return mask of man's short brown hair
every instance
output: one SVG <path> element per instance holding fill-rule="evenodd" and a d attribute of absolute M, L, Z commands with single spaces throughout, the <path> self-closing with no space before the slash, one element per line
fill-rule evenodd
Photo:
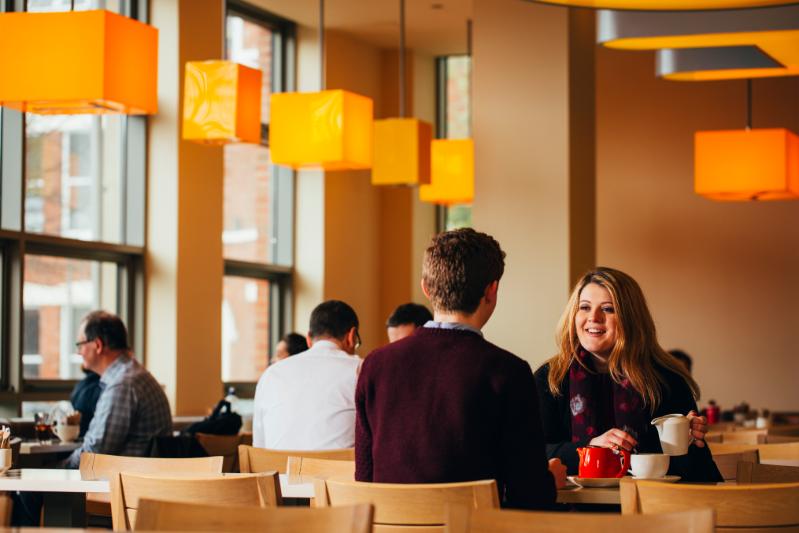
<path fill-rule="evenodd" d="M 434 309 L 441 311 L 456 311 L 470 314 L 476 311 L 488 285 L 500 279 L 503 275 L 505 254 L 501 249 L 499 244 L 492 236 L 467 228 L 463 228 L 437 234 L 427 249 L 424 258 L 422 277 Z"/>

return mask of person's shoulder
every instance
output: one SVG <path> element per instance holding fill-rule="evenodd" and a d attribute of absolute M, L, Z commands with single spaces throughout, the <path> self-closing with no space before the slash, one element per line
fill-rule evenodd
<path fill-rule="evenodd" d="M 547 361 L 541 365 L 534 371 L 534 375 L 537 381 L 543 380 L 547 380 L 549 373 L 550 369 L 550 365 L 549 361 Z"/>

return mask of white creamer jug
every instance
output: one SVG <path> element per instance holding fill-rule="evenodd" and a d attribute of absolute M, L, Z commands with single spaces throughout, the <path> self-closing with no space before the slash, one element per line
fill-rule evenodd
<path fill-rule="evenodd" d="M 678 456 L 687 454 L 691 440 L 689 419 L 685 415 L 679 414 L 669 414 L 653 419 L 650 423 L 657 428 L 663 453 L 672 456 Z"/>

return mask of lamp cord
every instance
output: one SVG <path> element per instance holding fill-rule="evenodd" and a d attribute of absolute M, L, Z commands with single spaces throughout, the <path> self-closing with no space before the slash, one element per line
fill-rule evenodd
<path fill-rule="evenodd" d="M 324 23 L 324 0 L 319 0 L 319 44 L 320 66 L 320 84 L 321 90 L 325 90 L 326 84 L 325 46 Z"/>
<path fill-rule="evenodd" d="M 405 0 L 400 0 L 400 20 L 399 51 L 399 98 L 399 118 L 405 118 L 406 112 L 406 98 L 405 93 L 406 89 L 405 74 Z"/>
<path fill-rule="evenodd" d="M 746 130 L 750 130 L 752 126 L 752 79 L 746 79 L 746 97 L 747 101 L 746 112 Z"/>

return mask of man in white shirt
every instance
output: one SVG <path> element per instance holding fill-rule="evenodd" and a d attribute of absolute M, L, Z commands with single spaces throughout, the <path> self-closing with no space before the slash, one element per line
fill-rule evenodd
<path fill-rule="evenodd" d="M 354 394 L 358 370 L 361 360 L 355 353 L 360 344 L 358 316 L 348 304 L 337 300 L 329 300 L 317 306 L 311 314 L 308 336 L 309 349 L 269 366 L 258 382 L 254 401 L 253 442 L 255 447 L 285 450 L 318 450 L 348 448 L 354 447 L 355 417 Z"/>

